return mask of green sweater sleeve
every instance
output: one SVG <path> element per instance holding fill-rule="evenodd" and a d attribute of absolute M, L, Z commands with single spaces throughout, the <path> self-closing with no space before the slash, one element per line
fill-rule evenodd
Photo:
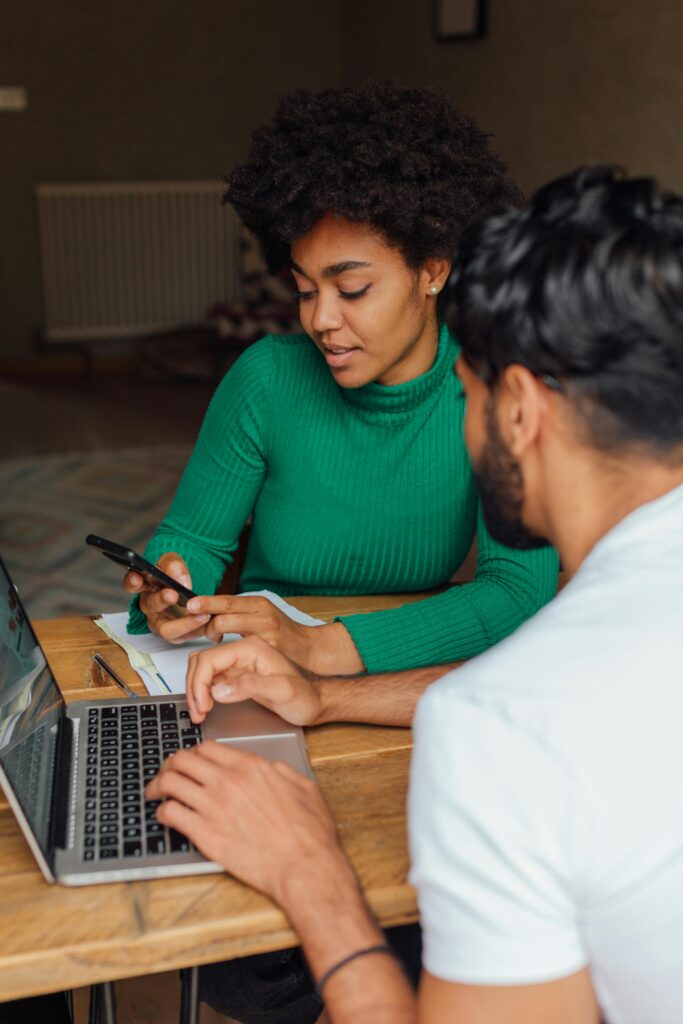
<path fill-rule="evenodd" d="M 368 672 L 396 671 L 466 659 L 483 652 L 508 635 L 553 597 L 556 592 L 559 566 L 556 552 L 551 547 L 517 552 L 494 541 L 489 534 L 479 506 L 477 522 L 477 563 L 473 582 L 453 586 L 442 593 L 392 610 L 339 617 L 352 637 Z"/>
<path fill-rule="evenodd" d="M 220 384 L 208 408 L 196 445 L 184 472 L 168 514 L 154 533 L 145 550 L 145 557 L 154 563 L 166 551 L 178 552 L 187 563 L 192 577 L 192 587 L 198 594 L 214 594 L 238 543 L 240 534 L 255 504 L 266 472 L 265 441 L 265 412 L 273 367 L 272 348 L 257 343 L 239 358 Z M 133 634 L 147 631 L 147 621 L 135 597 L 130 606 L 129 629 Z"/>

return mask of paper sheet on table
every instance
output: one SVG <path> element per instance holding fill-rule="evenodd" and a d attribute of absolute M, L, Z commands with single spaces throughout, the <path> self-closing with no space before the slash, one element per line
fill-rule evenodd
<path fill-rule="evenodd" d="M 188 642 L 180 646 L 171 644 L 154 634 L 131 634 L 127 632 L 128 611 L 117 613 L 106 614 L 94 621 L 96 625 L 126 651 L 131 665 L 140 676 L 150 694 L 163 695 L 170 693 L 184 693 L 188 659 L 195 650 L 213 647 L 210 641 L 203 639 Z M 294 621 L 311 626 L 323 624 L 322 620 L 317 619 L 299 610 L 274 593 L 264 590 L 238 596 L 264 596 Z M 240 639 L 239 634 L 226 634 L 223 639 L 224 643 Z"/>

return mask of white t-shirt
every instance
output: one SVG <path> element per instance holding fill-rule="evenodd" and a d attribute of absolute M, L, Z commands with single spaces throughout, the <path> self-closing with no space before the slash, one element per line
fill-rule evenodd
<path fill-rule="evenodd" d="M 612 1024 L 680 1024 L 683 1019 L 683 486 L 631 513 L 597 544 L 575 577 L 555 599 L 507 640 L 434 684 L 421 699 L 417 713 L 409 805 L 413 884 L 417 887 L 424 934 L 424 968 L 440 979 L 483 985 L 535 983 L 563 977 L 588 965 L 603 1013 Z"/>

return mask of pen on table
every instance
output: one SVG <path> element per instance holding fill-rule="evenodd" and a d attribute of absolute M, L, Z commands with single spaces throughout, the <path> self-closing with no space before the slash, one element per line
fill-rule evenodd
<path fill-rule="evenodd" d="M 99 653 L 95 653 L 92 657 L 96 664 L 105 671 L 124 692 L 131 698 L 138 699 L 138 695 L 131 689 Z"/>
<path fill-rule="evenodd" d="M 157 677 L 170 695 L 173 691 L 162 675 L 157 670 L 156 673 Z"/>

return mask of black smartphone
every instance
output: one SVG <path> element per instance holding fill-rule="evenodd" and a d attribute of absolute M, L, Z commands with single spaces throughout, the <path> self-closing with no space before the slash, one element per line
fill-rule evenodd
<path fill-rule="evenodd" d="M 158 566 L 152 564 L 131 549 L 90 533 L 86 538 L 86 544 L 93 546 L 108 558 L 129 571 L 134 571 L 143 577 L 146 583 L 157 590 L 168 588 L 172 589 L 179 594 L 178 605 L 184 607 L 190 599 L 197 596 L 192 590 L 184 586 L 161 570 Z"/>

